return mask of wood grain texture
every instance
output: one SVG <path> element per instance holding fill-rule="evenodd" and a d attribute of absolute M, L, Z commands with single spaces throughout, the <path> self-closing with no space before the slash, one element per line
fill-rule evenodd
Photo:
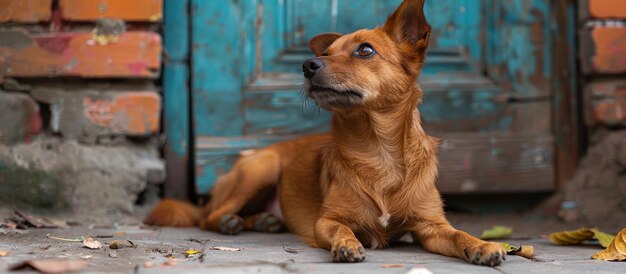
<path fill-rule="evenodd" d="M 580 106 L 579 83 L 580 75 L 577 56 L 578 46 L 576 8 L 579 1 L 573 0 L 558 0 L 553 2 L 553 7 L 551 15 L 552 20 L 555 24 L 552 30 L 553 42 L 551 57 L 553 61 L 551 87 L 553 91 L 552 105 L 553 113 L 553 125 L 552 130 L 555 140 L 555 159 L 556 181 L 557 187 L 561 188 L 570 181 L 576 170 L 578 162 L 583 150 L 582 122 L 580 113 L 582 110 Z"/>
<path fill-rule="evenodd" d="M 470 73 L 441 73 L 424 76 L 420 84 L 425 91 L 424 103 L 419 106 L 426 129 L 431 131 L 452 132 L 549 132 L 551 128 L 551 118 L 550 102 L 546 100 L 523 102 L 509 102 L 507 94 L 479 75 Z M 302 93 L 301 80 L 302 76 L 294 74 L 265 74 L 250 85 L 244 95 L 244 134 L 251 135 L 284 134 L 296 134 L 329 130 L 331 114 L 319 108 Z"/>
<path fill-rule="evenodd" d="M 0 0 L 0 23 L 9 22 L 33 23 L 49 21 L 52 13 L 52 0 Z"/>
<path fill-rule="evenodd" d="M 114 19 L 121 19 L 127 21 L 138 21 L 161 22 L 163 15 L 163 0 L 134 0 L 130 1 L 126 0 L 59 0 L 59 7 L 62 12 L 62 16 L 64 20 L 73 21 L 93 21 L 97 19 L 109 18 Z"/>
<path fill-rule="evenodd" d="M 164 132 L 167 138 L 164 150 L 164 156 L 166 161 L 167 175 L 163 189 L 164 197 L 186 200 L 191 198 L 193 192 L 190 162 L 193 149 L 191 139 L 191 114 L 189 57 L 189 44 L 190 40 L 189 25 L 189 1 L 185 0 L 165 1 L 164 42 L 164 46 L 169 56 L 169 60 L 164 64 L 163 87 L 163 102 L 164 106 L 163 117 Z"/>
<path fill-rule="evenodd" d="M 553 148 L 553 138 L 548 134 L 491 134 L 469 133 L 445 134 L 439 152 L 440 168 L 438 186 L 441 192 L 448 194 L 469 193 L 491 193 L 536 192 L 550 191 L 554 189 Z M 196 186 L 199 193 L 206 193 L 212 186 L 218 176 L 228 171 L 242 150 L 259 148 L 278 141 L 296 137 L 294 136 L 275 136 L 253 136 L 238 138 L 219 138 L 201 137 L 196 139 L 197 144 L 196 173 L 198 177 Z"/>
<path fill-rule="evenodd" d="M 33 34 L 18 30 L 5 30 L 0 32 L 0 74 L 13 77 L 39 77 L 72 76 L 89 77 L 158 78 L 161 62 L 161 39 L 159 34 L 148 32 L 123 32 L 116 41 L 103 45 L 98 45 L 92 33 L 79 32 L 63 33 Z"/>
<path fill-rule="evenodd" d="M 506 90 L 514 91 L 518 96 L 529 97 L 539 97 L 551 95 L 550 81 L 552 74 L 552 61 L 549 57 L 552 51 L 552 40 L 550 20 L 550 0 L 513 0 L 509 1 L 487 0 L 489 13 L 487 21 L 486 67 L 489 76 Z"/>

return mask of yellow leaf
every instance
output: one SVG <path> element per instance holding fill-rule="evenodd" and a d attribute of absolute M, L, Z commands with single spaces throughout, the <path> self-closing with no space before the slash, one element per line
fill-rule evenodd
<path fill-rule="evenodd" d="M 617 235 L 605 250 L 599 252 L 593 255 L 592 258 L 595 259 L 609 261 L 626 261 L 626 228 L 617 234 Z"/>
<path fill-rule="evenodd" d="M 533 246 L 525 245 L 521 245 L 519 248 L 513 245 L 506 243 L 497 243 L 499 244 L 503 247 L 508 255 L 516 255 L 531 259 L 534 255 L 534 248 Z"/>
<path fill-rule="evenodd" d="M 8 251 L 4 251 L 0 250 L 0 257 L 4 257 L 9 255 L 9 252 Z"/>
<path fill-rule="evenodd" d="M 515 256 L 516 255 L 520 256 L 530 259 L 534 256 L 534 247 L 529 245 L 522 245 L 519 250 L 515 252 Z"/>
<path fill-rule="evenodd" d="M 594 237 L 594 232 L 591 230 L 586 228 L 582 228 L 577 230 L 571 231 L 565 231 L 552 233 L 548 237 L 552 242 L 558 245 L 572 245 L 579 244 Z"/>
<path fill-rule="evenodd" d="M 590 228 L 582 228 L 572 231 L 565 231 L 552 233 L 547 237 L 554 243 L 560 245 L 572 245 L 579 244 L 588 240 L 595 239 L 599 241 L 600 245 L 606 248 L 613 240 L 615 236 L 600 231 L 596 228 L 588 229 Z"/>
<path fill-rule="evenodd" d="M 485 240 L 500 239 L 505 238 L 511 235 L 513 231 L 514 230 L 510 227 L 502 226 L 494 226 L 493 228 L 486 230 L 483 231 L 481 238 Z"/>
<path fill-rule="evenodd" d="M 610 234 L 599 231 L 597 228 L 593 228 L 595 229 L 591 229 L 594 233 L 594 238 L 598 240 L 601 246 L 607 248 L 613 240 L 614 240 L 615 236 Z"/>
<path fill-rule="evenodd" d="M 501 242 L 497 244 L 500 244 L 504 249 L 506 253 L 507 251 L 507 254 L 514 254 L 517 250 L 518 252 L 519 248 L 513 245 L 507 243 L 503 243 Z"/>
<path fill-rule="evenodd" d="M 183 253 L 188 256 L 199 254 L 202 252 L 197 250 L 191 249 L 187 250 Z"/>

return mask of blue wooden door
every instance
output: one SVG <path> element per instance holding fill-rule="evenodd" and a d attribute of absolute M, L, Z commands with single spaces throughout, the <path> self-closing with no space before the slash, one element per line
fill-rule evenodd
<path fill-rule="evenodd" d="M 439 186 L 443 193 L 467 193 L 524 191 L 535 192 L 553 190 L 555 185 L 554 140 L 552 132 L 552 71 L 550 55 L 554 41 L 550 21 L 551 8 L 549 0 L 426 0 L 426 15 L 433 28 L 431 46 L 420 82 L 425 91 L 424 103 L 420 107 L 425 125 L 430 134 L 444 137 L 440 153 L 441 168 Z M 211 1 L 191 0 L 191 80 L 197 193 L 207 193 L 218 175 L 227 171 L 240 152 L 303 134 L 329 130 L 330 114 L 316 107 L 301 95 L 302 76 L 300 70 L 302 62 L 312 56 L 306 44 L 312 36 L 324 32 L 348 33 L 363 28 L 372 28 L 383 24 L 386 18 L 400 4 L 400 0 L 232 0 Z"/>

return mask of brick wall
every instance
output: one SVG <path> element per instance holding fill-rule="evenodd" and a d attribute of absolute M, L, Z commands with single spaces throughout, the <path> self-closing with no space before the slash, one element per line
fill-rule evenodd
<path fill-rule="evenodd" d="M 582 0 L 579 7 L 581 23 L 580 38 L 580 51 L 579 55 L 585 80 L 583 91 L 583 100 L 586 124 L 592 129 L 603 128 L 617 129 L 626 127 L 626 0 Z"/>
<path fill-rule="evenodd" d="M 19 151 L 38 150 L 41 143 L 59 142 L 79 147 L 75 151 L 100 151 L 92 157 L 107 163 L 106 168 L 115 170 L 115 158 L 122 154 L 133 155 L 143 163 L 137 165 L 138 175 L 137 180 L 150 181 L 161 181 L 163 169 L 156 144 L 161 130 L 162 97 L 158 81 L 161 75 L 162 38 L 160 32 L 163 15 L 163 0 L 0 0 L 0 156 L 8 154 L 7 158 L 0 157 L 0 166 L 13 165 L 31 167 L 37 164 L 20 164 L 21 159 L 12 152 Z M 83 154 L 74 157 L 58 157 L 70 161 L 83 162 L 57 166 L 62 170 L 67 166 L 80 166 L 86 164 Z M 141 187 L 132 187 L 134 195 L 141 191 Z M 84 173 L 76 172 L 73 177 L 84 177 Z M 94 169 L 104 169 L 101 164 L 94 164 Z M 127 168 L 122 172 L 133 172 Z M 46 170 L 55 173 L 59 170 Z M 86 169 L 93 168 L 87 164 Z"/>
<path fill-rule="evenodd" d="M 3 97 L 13 97 L 12 91 L 31 93 L 31 99 L 53 106 L 54 111 L 45 123 L 50 131 L 71 138 L 81 137 L 83 141 L 96 142 L 100 136 L 121 135 L 149 137 L 159 132 L 161 106 L 161 96 L 152 82 L 160 76 L 162 44 L 160 34 L 151 30 L 156 29 L 162 18 L 162 0 L 137 0 L 133 1 L 119 0 L 0 0 L 0 72 L 0 79 L 3 83 Z M 13 131 L 11 126 L 0 126 L 0 130 L 7 139 L 26 138 L 32 135 L 35 127 L 31 125 L 29 130 Z M 116 85 L 121 79 L 132 79 L 137 88 Z M 59 84 L 66 79 L 74 85 L 67 88 Z M 32 110 L 31 104 L 22 103 L 22 108 Z M 57 89 L 45 89 L 51 83 L 55 83 Z M 19 100 L 7 99 L 5 104 L 11 101 L 19 105 Z M 26 123 L 36 123 L 32 117 L 25 120 Z M 39 84 L 41 79 L 46 79 L 44 86 Z M 15 86 L 28 87 L 16 90 Z"/>

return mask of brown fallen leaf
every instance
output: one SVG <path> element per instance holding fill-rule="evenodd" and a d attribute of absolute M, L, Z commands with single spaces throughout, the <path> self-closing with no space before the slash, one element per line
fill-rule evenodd
<path fill-rule="evenodd" d="M 4 251 L 0 250 L 0 257 L 4 257 L 9 255 L 9 252 L 8 251 Z"/>
<path fill-rule="evenodd" d="M 56 274 L 63 273 L 76 272 L 86 268 L 89 264 L 89 262 L 82 260 L 69 260 L 47 259 L 43 259 L 41 260 L 31 260 L 21 263 L 10 268 L 10 270 L 19 270 L 27 268 L 31 268 L 42 273 L 49 274 Z"/>
<path fill-rule="evenodd" d="M 604 247 L 608 247 L 608 246 L 615 236 L 600 231 L 596 228 L 580 228 L 580 229 L 569 231 L 556 232 L 549 235 L 548 234 L 548 238 L 554 243 L 558 245 L 575 245 L 580 244 L 588 240 L 595 239 L 599 241 L 600 245 Z"/>
<path fill-rule="evenodd" d="M 241 251 L 241 248 L 234 248 L 228 247 L 218 246 L 216 247 L 210 247 L 210 250 L 229 251 Z"/>
<path fill-rule="evenodd" d="M 591 256 L 594 259 L 608 261 L 626 261 L 626 228 L 618 233 L 614 239 L 606 249 L 597 253 Z"/>
<path fill-rule="evenodd" d="M 519 247 L 506 243 L 499 243 L 505 250 L 508 255 L 515 255 L 524 257 L 530 259 L 534 256 L 534 247 L 529 245 L 522 245 Z"/>
<path fill-rule="evenodd" d="M 128 240 L 115 240 L 109 243 L 109 248 L 114 249 L 121 249 L 127 247 L 135 247 L 134 243 Z"/>
<path fill-rule="evenodd" d="M 533 258 L 534 254 L 535 251 L 533 246 L 527 245 L 522 245 L 518 251 L 514 254 L 528 259 L 529 259 Z"/>
<path fill-rule="evenodd" d="M 90 249 L 99 249 L 103 247 L 102 243 L 96 240 L 95 241 L 92 237 L 88 237 L 84 239 L 83 244 L 86 247 Z"/>

